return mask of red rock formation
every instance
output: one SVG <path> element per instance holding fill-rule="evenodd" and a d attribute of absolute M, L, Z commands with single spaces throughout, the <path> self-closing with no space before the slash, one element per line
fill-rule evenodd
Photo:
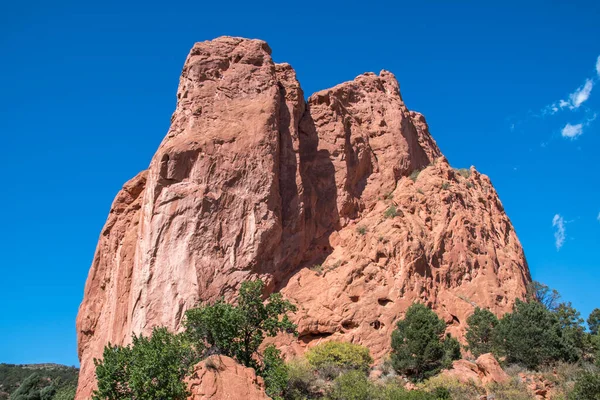
<path fill-rule="evenodd" d="M 451 369 L 442 371 L 443 375 L 455 378 L 464 383 L 473 383 L 479 386 L 485 386 L 494 383 L 505 383 L 511 379 L 501 367 L 498 362 L 491 353 L 487 353 L 480 356 L 474 363 L 463 359 L 454 361 Z"/>
<path fill-rule="evenodd" d="M 295 317 L 301 334 L 299 344 L 283 337 L 277 340 L 286 353 L 297 352 L 325 337 L 367 344 L 376 358 L 387 350 L 394 323 L 414 300 L 425 302 L 445 318 L 451 333 L 460 334 L 475 304 L 500 313 L 509 310 L 515 298 L 523 296 L 529 275 L 523 251 L 489 179 L 473 169 L 461 175 L 450 167 L 430 135 L 424 117 L 405 108 L 395 76 L 388 72 L 362 74 L 354 80 L 312 95 L 307 103 L 291 66 L 272 62 L 269 48 L 264 41 L 225 37 L 194 45 L 183 68 L 171 127 L 146 171 L 127 183 L 116 199 L 100 239 L 77 320 L 81 371 L 77 399 L 87 399 L 94 385 L 93 357 L 99 357 L 106 342 L 126 343 L 132 333 L 146 333 L 159 324 L 177 330 L 185 311 L 200 301 L 233 296 L 242 280 L 259 277 L 267 282 L 269 291 L 280 290 L 300 307 Z M 414 182 L 409 176 L 422 169 Z"/>
<path fill-rule="evenodd" d="M 265 387 L 263 379 L 257 376 L 254 369 L 245 367 L 237 363 L 231 358 L 224 356 L 212 356 L 195 366 L 194 371 L 191 377 L 188 381 L 188 387 L 191 394 L 188 400 L 268 400 L 269 398 L 265 393 Z"/>

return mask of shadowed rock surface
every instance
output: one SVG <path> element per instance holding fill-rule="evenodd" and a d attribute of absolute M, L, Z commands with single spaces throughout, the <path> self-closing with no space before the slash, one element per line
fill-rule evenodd
<path fill-rule="evenodd" d="M 87 399 L 95 385 L 93 359 L 100 356 L 106 343 L 126 344 L 133 333 L 149 333 L 155 325 L 178 330 L 185 311 L 202 301 L 234 297 L 242 280 L 263 278 L 269 291 L 281 291 L 300 308 L 294 318 L 299 327 L 300 341 L 285 336 L 274 340 L 287 356 L 325 339 L 347 340 L 368 346 L 376 359 L 389 350 L 391 330 L 409 305 L 418 300 L 427 304 L 446 320 L 448 331 L 460 336 L 475 305 L 486 307 L 499 314 L 510 310 L 515 299 L 523 297 L 530 278 L 522 247 L 489 179 L 474 169 L 458 171 L 451 168 L 429 133 L 424 117 L 407 109 L 401 97 L 398 83 L 391 72 L 366 73 L 351 81 L 314 94 L 307 101 L 290 65 L 273 63 L 270 49 L 264 41 L 225 37 L 195 44 L 183 66 L 171 127 L 147 169 L 127 183 L 117 195 L 99 241 L 77 320 L 78 340 L 81 369 L 77 399 Z"/>

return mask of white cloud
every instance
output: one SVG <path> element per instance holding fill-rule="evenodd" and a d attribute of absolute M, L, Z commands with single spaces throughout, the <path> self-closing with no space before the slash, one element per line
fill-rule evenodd
<path fill-rule="evenodd" d="M 599 76 L 600 76 L 600 56 L 598 56 L 596 64 L 596 71 Z"/>
<path fill-rule="evenodd" d="M 581 135 L 583 132 L 583 124 L 578 124 L 572 125 L 568 122 L 562 130 L 561 133 L 563 137 L 568 138 L 574 139 Z"/>
<path fill-rule="evenodd" d="M 566 237 L 565 222 L 563 217 L 557 214 L 553 218 L 552 225 L 555 229 L 554 238 L 555 236 L 555 245 L 558 252 L 563 245 L 565 241 Z"/>
<path fill-rule="evenodd" d="M 567 104 L 570 109 L 575 109 L 577 108 L 586 101 L 587 101 L 590 96 L 593 86 L 593 82 L 591 79 L 587 79 L 584 85 L 580 87 L 573 93 L 569 97 L 569 103 Z M 561 99 L 561 103 L 563 102 Z M 562 108 L 562 103 L 561 106 Z"/>
<path fill-rule="evenodd" d="M 599 211 L 597 218 L 597 219 L 600 223 L 600 213 Z"/>

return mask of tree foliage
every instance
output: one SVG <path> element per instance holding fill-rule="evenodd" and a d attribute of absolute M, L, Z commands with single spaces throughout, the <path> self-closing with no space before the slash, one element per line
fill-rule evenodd
<path fill-rule="evenodd" d="M 45 395 L 51 391 L 58 390 L 64 386 L 75 387 L 78 377 L 78 369 L 74 367 L 70 367 L 56 364 L 32 364 L 26 365 L 0 364 L 0 398 L 5 400 L 9 398 L 10 394 L 18 390 L 21 385 L 24 384 L 28 377 L 34 374 L 38 376 L 38 383 L 34 386 L 36 391 L 40 391 L 51 385 L 53 389 L 46 389 Z"/>
<path fill-rule="evenodd" d="M 534 281 L 529 284 L 527 288 L 527 292 L 528 302 L 537 301 L 550 311 L 554 311 L 558 308 L 560 299 L 561 297 L 558 291 L 550 288 L 546 285 L 537 281 Z"/>
<path fill-rule="evenodd" d="M 600 325 L 600 310 L 599 308 L 595 308 L 590 314 L 587 320 L 588 329 L 592 335 L 596 335 L 599 333 Z"/>
<path fill-rule="evenodd" d="M 287 313 L 295 311 L 296 307 L 289 302 L 283 299 L 280 293 L 271 294 L 265 304 L 262 299 L 262 292 L 265 285 L 261 280 L 242 282 L 237 305 L 230 305 L 221 300 L 211 304 L 204 305 L 187 311 L 184 324 L 188 335 L 194 342 L 206 347 L 209 353 L 223 354 L 234 358 L 243 365 L 260 369 L 256 359 L 257 352 L 259 347 L 267 336 L 274 336 L 280 332 L 296 333 L 296 327 L 288 318 Z"/>
<path fill-rule="evenodd" d="M 264 378 L 267 395 L 274 400 L 282 400 L 288 385 L 289 378 L 287 366 L 286 366 L 279 350 L 274 345 L 268 345 L 263 352 L 263 366 L 260 375 Z"/>
<path fill-rule="evenodd" d="M 600 400 L 600 374 L 591 372 L 582 374 L 576 382 L 572 392 L 569 395 L 569 400 Z"/>
<path fill-rule="evenodd" d="M 138 336 L 134 335 L 132 344 L 127 346 L 115 346 L 109 345 L 105 347 L 102 360 L 95 360 L 98 388 L 93 395 L 93 400 L 110 400 L 125 399 L 148 400 L 182 400 L 187 398 L 188 394 L 183 379 L 191 372 L 192 366 L 200 360 L 197 353 L 182 334 L 172 334 L 165 328 L 155 328 L 150 337 Z"/>
<path fill-rule="evenodd" d="M 445 329 L 445 324 L 432 310 L 421 304 L 413 304 L 408 309 L 404 318 L 397 323 L 397 327 L 392 334 L 392 350 L 391 359 L 393 367 L 400 373 L 404 374 L 414 380 L 421 380 L 437 373 L 448 361 L 456 358 L 455 345 L 451 344 L 443 345 L 451 339 L 441 339 Z"/>
<path fill-rule="evenodd" d="M 318 369 L 332 366 L 344 370 L 357 370 L 367 372 L 373 360 L 370 355 L 368 348 L 353 343 L 332 341 L 317 345 L 309 350 L 306 355 L 308 362 L 314 367 Z"/>
<path fill-rule="evenodd" d="M 500 320 L 494 335 L 495 348 L 498 355 L 505 356 L 508 363 L 521 364 L 534 370 L 541 365 L 560 360 L 568 360 L 576 355 L 570 353 L 565 345 L 558 317 L 544 305 L 538 301 L 524 302 L 517 299 L 512 313 L 508 313 Z"/>
<path fill-rule="evenodd" d="M 474 356 L 477 357 L 482 354 L 488 353 L 493 351 L 493 336 L 495 329 L 498 324 L 498 318 L 491 311 L 477 307 L 472 315 L 468 317 L 467 322 L 468 325 L 465 337 L 467 341 L 469 349 Z"/>

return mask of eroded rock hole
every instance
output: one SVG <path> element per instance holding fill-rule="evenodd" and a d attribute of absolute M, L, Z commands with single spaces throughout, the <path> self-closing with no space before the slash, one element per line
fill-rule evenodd
<path fill-rule="evenodd" d="M 381 321 L 377 320 L 376 320 L 370 323 L 371 328 L 372 327 L 376 330 L 377 330 L 381 329 L 384 325 Z"/>
<path fill-rule="evenodd" d="M 388 304 L 392 302 L 393 301 L 387 298 L 381 298 L 379 299 L 378 300 L 378 304 L 382 306 L 386 306 Z"/>
<path fill-rule="evenodd" d="M 312 341 L 320 339 L 326 338 L 332 335 L 332 333 L 326 332 L 316 332 L 312 333 L 309 333 L 301 335 L 297 338 L 306 344 L 310 343 Z"/>
<path fill-rule="evenodd" d="M 351 320 L 346 320 L 348 321 L 343 321 L 341 325 L 346 330 L 354 329 L 354 328 L 358 327 L 358 324 Z"/>

